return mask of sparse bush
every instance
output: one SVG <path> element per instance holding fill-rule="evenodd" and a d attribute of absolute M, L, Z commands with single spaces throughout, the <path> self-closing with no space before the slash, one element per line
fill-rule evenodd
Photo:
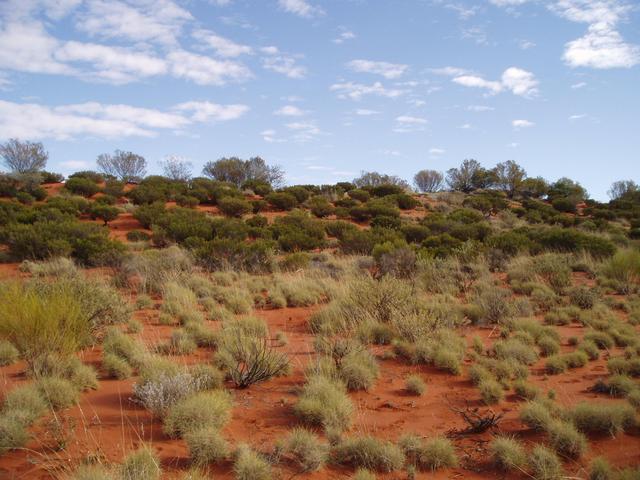
<path fill-rule="evenodd" d="M 159 480 L 161 473 L 161 468 L 159 460 L 150 447 L 145 446 L 131 453 L 125 457 L 124 461 L 120 469 L 120 476 L 122 480 Z"/>
<path fill-rule="evenodd" d="M 179 401 L 169 409 L 168 414 L 164 420 L 164 425 L 163 429 L 166 434 L 172 437 L 180 437 L 205 425 L 220 429 L 227 423 L 230 418 L 230 412 L 232 405 L 232 401 L 230 396 L 227 392 L 218 390 L 218 391 L 196 393 Z"/>
<path fill-rule="evenodd" d="M 569 293 L 571 303 L 577 306 L 582 309 L 590 309 L 594 307 L 598 298 L 597 295 L 592 288 L 582 286 L 572 288 Z"/>
<path fill-rule="evenodd" d="M 607 433 L 611 435 L 615 435 L 626 430 L 634 424 L 635 418 L 635 413 L 632 407 L 628 405 L 610 405 L 581 402 L 566 413 L 580 431 L 587 433 Z"/>
<path fill-rule="evenodd" d="M 19 351 L 8 341 L 4 340 L 0 340 L 0 366 L 6 366 L 14 363 L 18 360 L 19 356 Z"/>
<path fill-rule="evenodd" d="M 406 378 L 405 383 L 405 387 L 408 392 L 414 395 L 422 396 L 426 389 L 426 384 L 419 375 L 411 375 Z"/>
<path fill-rule="evenodd" d="M 391 472 L 400 469 L 404 462 L 404 455 L 401 449 L 392 443 L 368 436 L 363 437 L 349 438 L 344 440 L 334 447 L 332 453 L 333 460 L 338 464 L 354 466 L 384 472 Z"/>
<path fill-rule="evenodd" d="M 537 445 L 530 454 L 529 459 L 529 463 L 534 480 L 558 480 L 562 474 L 562 465 L 556 454 L 551 450 L 542 445 Z"/>
<path fill-rule="evenodd" d="M 43 377 L 38 380 L 36 384 L 41 394 L 47 403 L 54 409 L 68 408 L 76 403 L 78 399 L 78 392 L 72 383 L 68 380 L 62 378 L 50 377 Z"/>
<path fill-rule="evenodd" d="M 157 417 L 164 417 L 170 408 L 178 402 L 199 389 L 199 385 L 191 374 L 182 372 L 183 373 L 171 372 L 167 373 L 163 371 L 155 372 L 153 368 L 149 373 L 141 372 L 142 382 L 134 385 L 133 392 L 136 399 L 141 405 L 152 412 Z M 175 366 L 172 362 L 171 367 Z"/>
<path fill-rule="evenodd" d="M 298 466 L 302 472 L 309 472 L 316 471 L 322 468 L 326 461 L 328 454 L 328 449 L 326 444 L 322 443 L 314 433 L 302 428 L 295 428 L 288 436 L 283 445 L 284 452 L 291 457 Z"/>
<path fill-rule="evenodd" d="M 184 437 L 192 460 L 196 465 L 203 466 L 213 463 L 218 463 L 224 460 L 229 454 L 229 447 L 227 442 L 222 436 L 218 428 L 214 426 L 202 426 L 186 433 Z"/>
<path fill-rule="evenodd" d="M 491 379 L 482 379 L 478 385 L 483 401 L 488 405 L 499 403 L 504 397 L 504 392 L 503 388 L 501 384 L 495 380 Z"/>
<path fill-rule="evenodd" d="M 310 425 L 321 426 L 327 430 L 340 432 L 346 430 L 351 424 L 351 417 L 353 410 L 353 405 L 345 390 L 343 385 L 331 379 L 320 376 L 312 376 L 306 383 L 294 408 L 294 413 L 306 423 Z"/>
<path fill-rule="evenodd" d="M 271 471 L 271 465 L 259 454 L 245 445 L 239 446 L 233 468 L 234 473 L 236 480 L 271 480 L 272 476 Z"/>
<path fill-rule="evenodd" d="M 489 447 L 494 460 L 497 466 L 504 470 L 512 470 L 516 469 L 521 470 L 527 461 L 527 455 L 523 446 L 515 437 L 499 436 L 492 440 Z"/>

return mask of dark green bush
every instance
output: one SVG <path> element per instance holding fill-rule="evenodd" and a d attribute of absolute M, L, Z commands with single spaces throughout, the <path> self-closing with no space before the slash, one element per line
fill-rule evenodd
<path fill-rule="evenodd" d="M 280 210 L 290 210 L 297 206 L 299 202 L 295 196 L 289 193 L 283 192 L 275 192 L 267 195 L 265 198 L 269 204 L 276 208 Z"/>
<path fill-rule="evenodd" d="M 93 181 L 89 179 L 85 178 L 77 177 L 70 177 L 65 183 L 65 189 L 72 193 L 84 196 L 85 197 L 90 197 L 100 191 L 100 187 Z"/>

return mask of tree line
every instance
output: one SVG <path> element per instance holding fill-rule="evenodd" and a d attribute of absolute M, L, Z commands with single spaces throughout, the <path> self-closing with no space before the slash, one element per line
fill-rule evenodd
<path fill-rule="evenodd" d="M 488 170 L 475 159 L 466 159 L 457 167 L 451 168 L 444 173 L 429 169 L 420 170 L 413 178 L 413 187 L 420 193 L 431 193 L 446 190 L 468 193 L 478 190 L 492 189 L 503 191 L 510 198 L 517 196 L 536 198 L 559 198 L 575 204 L 589 197 L 586 191 L 579 183 L 565 177 L 551 183 L 541 177 L 528 177 L 524 168 L 511 159 L 500 163 Z M 279 188 L 285 185 L 285 173 L 281 167 L 268 164 L 262 157 L 257 156 L 246 160 L 236 157 L 225 157 L 205 163 L 201 175 L 216 180 L 230 183 L 240 188 L 250 188 L 264 184 L 274 188 Z M 0 145 L 0 158 L 5 167 L 14 175 L 22 175 L 40 172 L 45 169 L 49 156 L 42 143 L 11 139 Z M 97 167 L 101 173 L 125 182 L 138 182 L 146 176 L 148 163 L 143 156 L 127 151 L 117 150 L 112 154 L 100 154 L 96 160 Z M 192 177 L 193 165 L 186 159 L 172 154 L 159 163 L 165 177 L 177 181 L 189 181 Z M 399 177 L 375 172 L 363 172 L 350 183 L 359 188 L 369 186 L 374 187 L 387 184 L 394 185 L 410 190 L 409 182 Z M 608 192 L 611 199 L 616 200 L 640 193 L 640 186 L 632 180 L 621 180 L 613 183 Z"/>

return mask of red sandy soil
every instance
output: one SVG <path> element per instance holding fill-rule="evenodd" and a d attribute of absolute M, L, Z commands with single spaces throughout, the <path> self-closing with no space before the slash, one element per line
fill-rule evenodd
<path fill-rule="evenodd" d="M 102 461 L 117 462 L 143 442 L 152 444 L 160 456 L 165 471 L 164 478 L 176 478 L 189 467 L 188 453 L 183 440 L 170 439 L 163 434 L 161 422 L 131 401 L 134 379 L 123 380 L 102 379 L 98 390 L 84 393 L 78 406 L 59 413 L 59 417 L 69 427 L 67 447 L 62 451 L 55 451 L 53 437 L 44 433 L 49 419 L 44 419 L 33 428 L 34 438 L 26 450 L 11 452 L 0 458 L 0 479 L 50 479 L 89 457 L 99 457 Z M 465 427 L 464 422 L 450 407 L 462 408 L 466 406 L 485 408 L 476 389 L 465 374 L 456 377 L 427 366 L 411 366 L 401 360 L 380 360 L 381 376 L 371 391 L 350 394 L 356 408 L 353 427 L 348 435 L 370 435 L 393 440 L 406 433 L 416 433 L 421 436 L 430 437 Z M 244 442 L 266 452 L 298 422 L 292 412 L 297 390 L 304 382 L 304 366 L 314 358 L 313 337 L 307 330 L 307 320 L 316 307 L 255 311 L 269 323 L 271 332 L 284 331 L 290 342 L 282 348 L 289 355 L 293 368 L 291 375 L 239 390 L 228 385 L 235 398 L 232 420 L 224 430 L 225 437 L 233 444 Z M 624 402 L 589 392 L 596 379 L 607 377 L 606 356 L 585 366 L 560 375 L 546 376 L 543 371 L 544 359 L 532 367 L 530 381 L 545 391 L 554 389 L 558 404 L 569 406 L 583 400 L 605 403 Z M 461 466 L 432 474 L 420 473 L 417 478 L 459 478 L 478 479 L 527 477 L 497 472 L 488 461 L 487 447 L 493 433 L 455 438 Z M 589 460 L 603 454 L 615 465 L 626 466 L 640 463 L 640 438 L 637 431 L 616 437 L 590 437 L 590 450 L 582 460 L 566 462 L 567 473 L 584 479 Z M 517 418 L 521 400 L 511 394 L 492 410 L 505 414 L 500 426 L 500 433 L 517 434 L 527 442 L 544 442 L 544 437 L 527 429 Z M 139 337 L 148 346 L 167 340 L 174 327 L 157 325 L 157 305 L 152 309 L 139 311 L 134 314 L 146 327 Z M 0 368 L 0 390 L 6 391 L 29 380 L 24 375 L 24 364 Z M 410 374 L 419 374 L 427 384 L 427 392 L 421 397 L 409 396 L 404 389 L 404 378 Z M 353 470 L 330 466 L 317 473 L 300 475 L 310 479 L 345 479 Z M 497 331 L 473 327 L 463 332 L 468 340 L 477 333 L 488 347 L 496 338 Z M 186 364 L 209 361 L 213 352 L 200 348 L 195 355 L 173 358 Z M 577 325 L 558 327 L 563 339 L 563 350 L 571 350 L 565 340 L 571 336 L 581 337 L 584 329 Z M 84 361 L 100 369 L 101 349 L 97 347 L 80 353 Z M 213 478 L 232 479 L 231 463 L 212 468 Z M 407 473 L 378 474 L 379 479 L 405 479 Z M 286 463 L 282 468 L 282 478 L 291 478 L 297 471 Z M 374 353 L 379 354 L 389 347 L 374 347 Z M 220 326 L 215 322 L 207 322 L 213 330 Z"/>

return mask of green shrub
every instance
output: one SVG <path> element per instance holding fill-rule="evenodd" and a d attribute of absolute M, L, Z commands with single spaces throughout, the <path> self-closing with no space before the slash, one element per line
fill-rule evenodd
<path fill-rule="evenodd" d="M 542 445 L 537 445 L 531 452 L 529 458 L 529 465 L 531 469 L 534 480 L 558 480 L 562 475 L 562 465 L 557 455 L 551 450 Z"/>
<path fill-rule="evenodd" d="M 19 356 L 19 351 L 8 341 L 4 340 L 0 340 L 0 366 L 6 366 L 14 363 L 18 360 Z"/>
<path fill-rule="evenodd" d="M 226 391 L 217 391 L 196 393 L 181 400 L 171 407 L 164 421 L 163 431 L 168 435 L 172 437 L 180 437 L 205 425 L 220 429 L 229 421 L 232 401 L 230 396 Z"/>
<path fill-rule="evenodd" d="M 618 286 L 619 293 L 626 294 L 631 293 L 634 286 L 640 283 L 640 252 L 633 250 L 621 250 L 616 253 L 605 264 L 603 268 L 603 273 L 607 278 L 616 282 Z"/>
<path fill-rule="evenodd" d="M 551 405 L 547 401 L 541 400 L 528 401 L 521 409 L 519 417 L 522 422 L 534 430 L 543 431 L 550 425 L 555 415 Z"/>
<path fill-rule="evenodd" d="M 327 430 L 341 432 L 350 427 L 353 410 L 353 405 L 342 384 L 330 379 L 320 376 L 315 376 L 308 379 L 300 394 L 298 401 L 294 407 L 294 413 L 308 425 L 321 426 Z"/>
<path fill-rule="evenodd" d="M 89 179 L 83 178 L 79 178 L 75 177 L 67 179 L 64 188 L 70 192 L 79 195 L 86 197 L 90 197 L 97 193 L 101 188 L 93 181 Z"/>
<path fill-rule="evenodd" d="M 485 404 L 490 405 L 498 403 L 504 398 L 504 392 L 503 388 L 501 384 L 495 380 L 489 378 L 481 380 L 478 386 L 483 400 Z"/>
<path fill-rule="evenodd" d="M 567 361 L 563 355 L 554 355 L 546 359 L 545 366 L 545 371 L 548 373 L 553 375 L 565 372 L 567 368 Z"/>
<path fill-rule="evenodd" d="M 529 400 L 533 400 L 539 396 L 540 392 L 539 388 L 529 382 L 525 380 L 517 380 L 513 385 L 514 390 L 517 395 L 524 399 Z"/>
<path fill-rule="evenodd" d="M 283 447 L 283 451 L 292 458 L 299 468 L 301 472 L 309 472 L 316 471 L 322 468 L 327 460 L 328 450 L 326 444 L 322 443 L 314 433 L 302 428 L 295 428 L 288 436 L 284 442 Z"/>
<path fill-rule="evenodd" d="M 555 339 L 546 336 L 542 338 L 537 342 L 539 348 L 542 355 L 546 357 L 558 354 L 560 350 L 560 345 Z"/>
<path fill-rule="evenodd" d="M 240 217 L 253 211 L 252 206 L 249 202 L 245 200 L 240 198 L 229 197 L 225 197 L 217 201 L 218 207 L 223 214 L 230 217 Z"/>
<path fill-rule="evenodd" d="M 550 445 L 561 455 L 576 458 L 581 457 L 587 449 L 587 441 L 584 435 L 577 430 L 572 423 L 559 420 L 553 420 L 547 427 L 546 431 L 549 438 Z"/>
<path fill-rule="evenodd" d="M 22 420 L 10 414 L 3 413 L 0 417 L 0 456 L 10 450 L 24 447 L 29 439 L 29 434 Z"/>
<path fill-rule="evenodd" d="M 70 407 L 76 403 L 78 399 L 78 392 L 74 386 L 69 380 L 53 377 L 41 377 L 36 383 L 38 389 L 49 406 L 54 409 L 60 409 Z"/>
<path fill-rule="evenodd" d="M 591 462 L 589 472 L 588 480 L 612 480 L 615 478 L 613 470 L 609 463 L 605 458 L 601 457 L 595 457 Z"/>
<path fill-rule="evenodd" d="M 384 472 L 391 472 L 399 469 L 403 466 L 404 460 L 404 455 L 401 449 L 397 446 L 390 442 L 381 440 L 370 436 L 362 436 L 364 437 L 351 438 L 345 439 L 333 448 L 332 453 L 332 458 L 337 464 L 348 465 Z"/>
<path fill-rule="evenodd" d="M 281 192 L 275 192 L 267 195 L 265 198 L 267 202 L 277 209 L 282 210 L 290 210 L 298 205 L 298 201 L 295 196 L 289 193 Z"/>
<path fill-rule="evenodd" d="M 419 375 L 411 375 L 406 378 L 405 383 L 405 387 L 408 392 L 414 395 L 421 396 L 423 395 L 426 389 L 426 384 Z"/>
<path fill-rule="evenodd" d="M 588 362 L 589 358 L 585 352 L 578 350 L 562 355 L 569 369 L 570 368 L 577 368 L 585 366 Z"/>
<path fill-rule="evenodd" d="M 461 363 L 459 355 L 455 352 L 447 348 L 438 348 L 435 352 L 433 356 L 433 363 L 436 368 L 444 370 L 454 375 L 461 375 Z"/>
<path fill-rule="evenodd" d="M 153 299 L 148 295 L 144 294 L 140 294 L 137 298 L 135 303 L 136 309 L 148 309 L 153 307 L 154 303 Z"/>
<path fill-rule="evenodd" d="M 35 384 L 29 384 L 15 388 L 7 393 L 4 398 L 4 403 L 0 411 L 3 416 L 12 417 L 18 419 L 27 425 L 32 424 L 47 411 L 48 407 L 47 402 Z"/>
<path fill-rule="evenodd" d="M 628 394 L 627 399 L 630 405 L 637 410 L 640 410 L 640 389 L 636 389 Z"/>
<path fill-rule="evenodd" d="M 227 442 L 220 433 L 219 429 L 213 426 L 207 426 L 205 425 L 185 434 L 185 440 L 193 463 L 200 466 L 204 466 L 213 463 L 218 463 L 224 460 L 229 455 L 229 447 Z"/>
<path fill-rule="evenodd" d="M 126 360 L 112 353 L 106 353 L 103 357 L 102 365 L 108 376 L 114 378 L 121 380 L 131 377 L 132 373 L 133 373 L 132 368 Z"/>
<path fill-rule="evenodd" d="M 500 436 L 493 439 L 490 444 L 489 448 L 494 461 L 499 468 L 503 470 L 522 470 L 522 468 L 527 462 L 527 455 L 523 446 L 515 437 Z"/>
<path fill-rule="evenodd" d="M 597 295 L 592 288 L 587 287 L 583 286 L 579 286 L 574 288 L 569 292 L 570 300 L 572 304 L 577 306 L 582 309 L 589 309 L 593 308 L 598 298 Z"/>
<path fill-rule="evenodd" d="M 434 471 L 443 468 L 449 468 L 457 466 L 458 462 L 454 447 L 451 441 L 444 437 L 438 437 L 422 442 L 416 442 L 415 439 L 410 443 L 406 436 L 400 442 L 405 444 L 403 448 L 410 461 L 412 460 L 416 467 L 422 470 L 429 470 Z M 413 448 L 408 448 L 409 443 L 413 444 Z"/>
<path fill-rule="evenodd" d="M 590 360 L 595 360 L 599 358 L 599 350 L 597 345 L 591 340 L 586 340 L 579 344 L 577 350 L 582 351 L 587 355 Z"/>
<path fill-rule="evenodd" d="M 602 350 L 605 349 L 609 349 L 613 347 L 615 342 L 611 336 L 605 332 L 592 330 L 584 334 L 583 341 L 591 341 L 596 344 L 597 347 Z"/>
<path fill-rule="evenodd" d="M 159 480 L 161 473 L 160 461 L 151 449 L 145 446 L 127 455 L 124 460 L 120 468 L 120 476 L 122 480 Z"/>
<path fill-rule="evenodd" d="M 611 435 L 615 435 L 631 427 L 635 421 L 635 413 L 633 408 L 628 405 L 608 405 L 582 402 L 567 412 L 568 418 L 570 418 L 579 430 L 585 433 L 607 433 Z"/>
<path fill-rule="evenodd" d="M 271 469 L 271 464 L 259 454 L 251 449 L 246 445 L 239 446 L 233 468 L 234 473 L 236 480 L 271 480 L 272 476 Z"/>
<path fill-rule="evenodd" d="M 339 372 L 340 377 L 344 382 L 349 390 L 369 390 L 373 385 L 379 374 L 379 369 L 375 358 L 367 351 L 364 350 L 346 355 L 342 360 L 340 365 Z"/>
<path fill-rule="evenodd" d="M 616 374 L 609 377 L 608 381 L 599 380 L 594 387 L 595 391 L 603 392 L 616 397 L 625 397 L 638 388 L 635 382 L 629 377 L 625 375 Z"/>

